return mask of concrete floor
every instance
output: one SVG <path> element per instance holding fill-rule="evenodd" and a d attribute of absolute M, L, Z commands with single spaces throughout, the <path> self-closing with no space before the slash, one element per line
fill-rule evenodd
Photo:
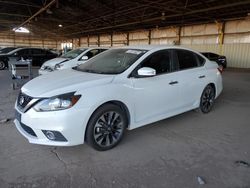
<path fill-rule="evenodd" d="M 241 188 L 250 187 L 250 167 L 234 164 L 239 159 L 250 163 L 250 71 L 227 70 L 223 73 L 224 81 L 224 90 L 221 96 L 217 99 L 213 111 L 206 115 L 191 111 L 126 133 L 125 138 L 118 147 L 106 152 L 98 152 L 85 145 L 73 147 L 49 147 L 29 144 L 25 138 L 18 133 L 12 121 L 5 123 L 0 123 L 0 187 L 81 187 L 127 187 L 174 188 L 179 187 L 192 188 L 196 187 Z M 0 71 L 0 118 L 13 118 L 13 106 L 18 91 L 12 91 L 8 71 Z M 203 177 L 207 185 L 198 185 L 197 176 Z"/>

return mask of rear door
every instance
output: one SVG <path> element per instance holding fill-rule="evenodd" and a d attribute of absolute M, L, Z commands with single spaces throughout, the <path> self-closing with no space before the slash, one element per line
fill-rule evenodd
<path fill-rule="evenodd" d="M 176 72 L 176 76 L 177 76 L 179 81 L 181 94 L 180 102 L 183 109 L 190 108 L 193 106 L 196 106 L 200 99 L 201 94 L 205 86 L 206 82 L 206 76 L 207 78 L 205 66 L 203 66 L 205 62 L 205 59 L 199 55 L 191 51 L 182 49 L 175 49 L 174 52 L 174 57 L 176 64 L 175 68 Z"/>

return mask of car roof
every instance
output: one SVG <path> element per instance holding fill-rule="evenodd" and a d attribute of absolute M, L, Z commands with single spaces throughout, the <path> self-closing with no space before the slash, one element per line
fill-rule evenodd
<path fill-rule="evenodd" d="M 110 49 L 110 47 L 80 47 L 75 49 L 85 49 L 89 50 L 94 49 Z"/>
<path fill-rule="evenodd" d="M 135 46 L 126 46 L 118 47 L 114 47 L 114 49 L 116 48 L 129 49 L 133 49 L 148 50 L 148 51 L 155 50 L 171 49 L 182 49 L 191 51 L 196 53 L 200 53 L 196 51 L 189 48 L 183 47 L 184 46 L 174 45 L 137 45 Z"/>

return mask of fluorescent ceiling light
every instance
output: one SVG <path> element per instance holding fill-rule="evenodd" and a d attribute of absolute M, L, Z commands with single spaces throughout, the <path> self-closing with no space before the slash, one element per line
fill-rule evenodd
<path fill-rule="evenodd" d="M 23 33 L 30 33 L 30 32 L 27 28 L 21 27 L 17 28 L 14 28 L 13 31 Z"/>
<path fill-rule="evenodd" d="M 64 27 L 60 24 L 57 26 L 62 27 Z"/>

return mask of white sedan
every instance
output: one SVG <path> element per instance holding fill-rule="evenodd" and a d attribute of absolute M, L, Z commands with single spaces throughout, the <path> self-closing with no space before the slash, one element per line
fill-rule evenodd
<path fill-rule="evenodd" d="M 125 129 L 132 129 L 176 115 L 194 109 L 199 108 L 201 112 L 208 113 L 212 108 L 215 100 L 222 91 L 222 79 L 220 70 L 215 62 L 211 62 L 205 57 L 199 53 L 188 49 L 174 46 L 145 46 L 131 47 L 126 47 L 118 48 L 108 50 L 77 67 L 72 69 L 59 71 L 36 78 L 25 84 L 22 88 L 15 105 L 16 113 L 15 124 L 20 133 L 28 139 L 30 143 L 47 145 L 62 146 L 69 146 L 87 143 L 98 150 L 107 150 L 112 148 L 120 142 L 124 134 Z"/>
<path fill-rule="evenodd" d="M 101 47 L 93 48 L 89 47 L 91 48 L 79 48 L 72 50 L 61 56 L 47 61 L 42 65 L 38 72 L 40 76 L 41 75 L 47 74 L 56 70 L 69 69 L 84 63 L 89 59 L 101 53 L 108 49 L 106 48 Z"/>

